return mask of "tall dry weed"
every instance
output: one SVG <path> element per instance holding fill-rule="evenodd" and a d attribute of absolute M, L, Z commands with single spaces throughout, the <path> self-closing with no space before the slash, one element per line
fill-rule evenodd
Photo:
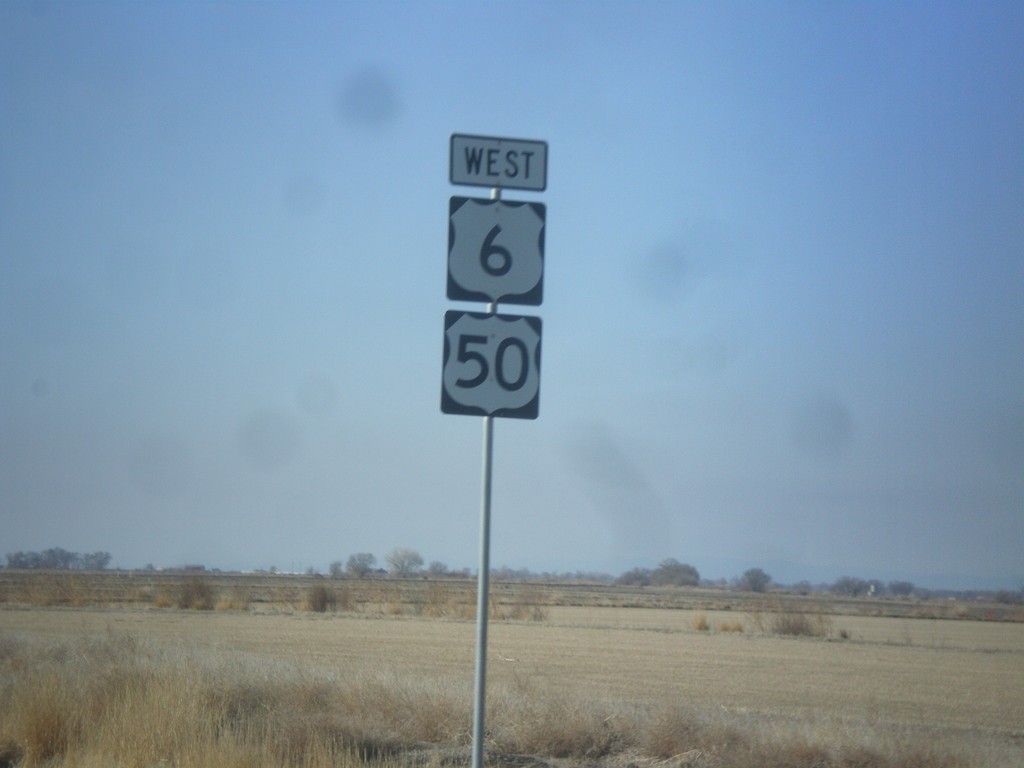
<path fill-rule="evenodd" d="M 211 610 L 216 606 L 215 592 L 209 581 L 200 577 L 195 577 L 187 580 L 179 585 L 176 604 L 180 609 Z"/>
<path fill-rule="evenodd" d="M 11 700 L 9 730 L 5 740 L 15 746 L 15 751 L 24 766 L 40 765 L 65 754 L 70 744 L 79 737 L 83 726 L 80 715 L 68 700 L 68 693 L 58 676 L 48 670 L 37 674 L 29 674 L 25 684 L 5 693 Z"/>
<path fill-rule="evenodd" d="M 336 611 L 338 603 L 337 594 L 333 588 L 322 585 L 316 585 L 308 589 L 305 602 L 305 608 L 309 611 L 322 613 L 328 611 Z"/>
<path fill-rule="evenodd" d="M 643 753 L 664 760 L 684 753 L 700 759 L 709 754 L 736 754 L 746 749 L 753 737 L 724 713 L 699 709 L 695 707 L 681 705 L 662 707 L 643 713 L 638 728 L 638 744 Z"/>
<path fill-rule="evenodd" d="M 747 613 L 751 623 L 759 632 L 783 636 L 828 638 L 833 632 L 834 624 L 832 618 L 826 613 L 791 609 L 780 605 L 773 610 L 764 611 L 758 610 Z"/>
<path fill-rule="evenodd" d="M 219 611 L 248 611 L 251 606 L 251 600 L 247 592 L 241 588 L 235 588 L 222 593 L 217 599 L 214 608 Z"/>
<path fill-rule="evenodd" d="M 549 611 L 544 601 L 544 594 L 540 589 L 534 588 L 515 589 L 502 601 L 496 600 L 494 593 L 489 601 L 489 615 L 491 619 L 499 621 L 530 621 L 539 622 L 546 621 L 549 616 Z M 475 596 L 476 590 L 473 590 Z"/>
<path fill-rule="evenodd" d="M 454 684 L 435 679 L 409 679 L 387 671 L 338 676 L 322 668 L 141 642 L 131 636 L 109 633 L 68 643 L 31 644 L 0 635 L 0 761 L 19 768 L 146 768 L 166 765 L 181 768 L 237 768 L 252 766 L 322 768 L 401 767 L 419 763 L 425 744 L 444 748 L 469 745 L 472 702 L 468 683 Z M 655 764 L 656 760 L 677 768 L 960 768 L 1014 764 L 1021 752 L 994 752 L 984 759 L 964 753 L 955 734 L 918 736 L 876 724 L 858 731 L 828 723 L 812 728 L 763 715 L 685 704 L 656 710 L 639 704 L 588 699 L 526 672 L 489 691 L 487 748 L 503 752 L 592 765 Z"/>
<path fill-rule="evenodd" d="M 380 753 L 377 736 L 364 734 L 336 713 L 347 697 L 337 686 L 309 681 L 302 676 L 266 674 L 265 670 L 240 668 L 237 663 L 215 664 L 180 653 L 153 653 L 118 635 L 43 648 L 5 643 L 0 690 L 0 754 L 8 764 L 24 768 L 72 766 L 188 766 L 205 767 L 266 765 L 322 767 L 362 765 L 360 754 Z"/>
<path fill-rule="evenodd" d="M 87 577 L 74 573 L 44 573 L 27 579 L 24 588 L 24 598 L 29 604 L 39 606 L 63 606 L 80 607 L 96 600 L 91 595 Z"/>
<path fill-rule="evenodd" d="M 491 729 L 494 745 L 499 751 L 517 754 L 537 754 L 558 758 L 571 758 L 581 760 L 592 760 L 606 757 L 622 749 L 632 741 L 632 724 L 616 718 L 610 709 L 603 703 L 583 700 L 566 692 L 547 689 L 522 693 L 506 692 L 490 705 L 493 712 Z"/>
<path fill-rule="evenodd" d="M 475 616 L 475 603 L 465 590 L 457 589 L 448 584 L 440 583 L 430 583 L 423 594 L 419 612 L 430 617 L 448 617 L 468 619 Z"/>
<path fill-rule="evenodd" d="M 468 737 L 472 713 L 472 695 L 468 688 L 436 681 L 422 681 L 403 679 L 391 674 L 379 674 L 362 677 L 339 688 L 336 711 L 349 725 L 352 730 L 379 744 L 396 743 L 400 744 L 431 743 L 461 743 Z"/>
<path fill-rule="evenodd" d="M 788 611 L 775 614 L 770 623 L 771 632 L 778 635 L 812 637 L 827 637 L 832 633 L 833 623 L 830 617 L 823 614 L 810 614 L 803 612 Z"/>
<path fill-rule="evenodd" d="M 402 615 L 404 609 L 403 593 L 401 584 L 392 582 L 386 582 L 374 588 L 371 592 L 373 602 L 379 605 L 384 614 L 394 616 Z"/>

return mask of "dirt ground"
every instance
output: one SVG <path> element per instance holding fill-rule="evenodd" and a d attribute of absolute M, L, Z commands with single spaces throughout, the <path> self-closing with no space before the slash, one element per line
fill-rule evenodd
<path fill-rule="evenodd" d="M 848 639 L 779 637 L 755 631 L 750 616 L 707 613 L 710 631 L 697 631 L 692 611 L 627 608 L 553 607 L 542 622 L 491 622 L 487 677 L 490 685 L 526 685 L 539 693 L 565 691 L 612 702 L 674 703 L 782 718 L 865 722 L 994 732 L 1018 740 L 1024 738 L 1024 625 L 988 622 L 836 616 L 833 623 Z M 228 654 L 244 654 L 350 673 L 364 671 L 471 686 L 476 632 L 474 621 L 405 616 L 373 617 L 340 613 L 187 611 L 131 608 L 0 608 L 0 634 L 51 640 L 114 632 Z M 717 631 L 721 621 L 743 622 L 744 632 Z"/>

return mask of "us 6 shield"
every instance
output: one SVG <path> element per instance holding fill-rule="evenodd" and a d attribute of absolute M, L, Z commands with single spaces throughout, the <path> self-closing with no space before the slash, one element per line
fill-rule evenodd
<path fill-rule="evenodd" d="M 546 211 L 544 204 L 451 196 L 449 210 L 448 269 L 447 297 L 454 300 L 492 302 L 530 305 L 541 305 L 543 293 L 544 238 Z"/>
<path fill-rule="evenodd" d="M 442 381 L 441 408 L 444 413 L 533 419 L 538 417 L 539 405 L 541 319 L 535 317 L 474 313 L 451 310 L 446 313 Z"/>

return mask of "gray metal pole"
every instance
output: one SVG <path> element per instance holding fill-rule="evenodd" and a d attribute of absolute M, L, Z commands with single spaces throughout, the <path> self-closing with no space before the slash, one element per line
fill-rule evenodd
<path fill-rule="evenodd" d="M 487 633 L 488 629 L 489 563 L 491 488 L 493 435 L 493 418 L 486 415 L 483 419 L 483 460 L 481 506 L 480 560 L 478 576 L 477 615 L 477 631 L 472 768 L 483 768 L 485 720 Z"/>
<path fill-rule="evenodd" d="M 483 451 L 481 497 L 480 560 L 478 575 L 477 614 L 477 636 L 474 689 L 474 708 L 472 768 L 484 768 L 485 709 L 486 697 L 486 665 L 489 603 L 491 490 L 493 439 L 493 416 L 483 416 Z M 487 307 L 487 314 L 496 314 L 498 302 L 490 302 Z M 501 200 L 501 188 L 492 188 L 491 199 Z"/>

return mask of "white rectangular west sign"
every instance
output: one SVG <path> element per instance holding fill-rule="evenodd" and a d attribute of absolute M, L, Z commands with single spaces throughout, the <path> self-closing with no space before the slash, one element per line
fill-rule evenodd
<path fill-rule="evenodd" d="M 538 191 L 546 190 L 547 142 L 543 141 L 452 134 L 450 150 L 450 180 L 452 184 Z"/>

